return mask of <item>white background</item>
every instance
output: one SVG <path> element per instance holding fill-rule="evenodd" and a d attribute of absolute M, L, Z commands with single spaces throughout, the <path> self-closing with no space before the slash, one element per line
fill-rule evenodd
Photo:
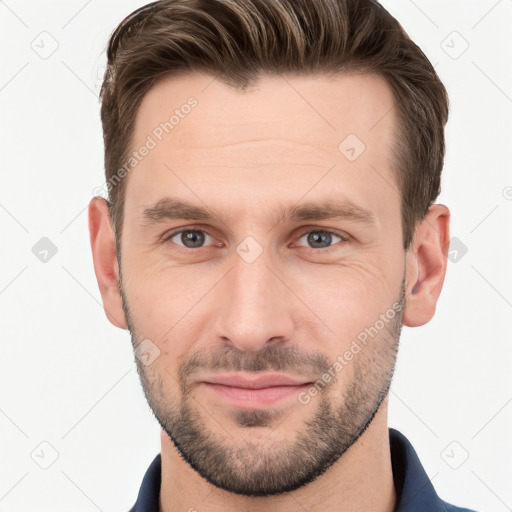
<path fill-rule="evenodd" d="M 1 157 L 0 218 L 2 238 L 0 282 L 0 328 L 2 333 L 0 361 L 0 511 L 127 511 L 134 502 L 145 470 L 160 449 L 159 428 L 147 405 L 138 380 L 128 332 L 113 328 L 104 314 L 93 269 L 87 224 L 87 206 L 95 188 L 104 184 L 102 137 L 98 98 L 108 37 L 119 21 L 144 2 L 132 0 L 72 1 L 0 0 L 0 123 Z M 424 327 L 403 329 L 399 358 L 390 397 L 389 424 L 408 436 L 441 498 L 455 504 L 489 512 L 512 510 L 512 379 L 510 368 L 512 349 L 512 278 L 510 268 L 512 249 L 512 100 L 512 0 L 388 0 L 383 2 L 429 57 L 449 91 L 451 106 L 441 201 L 452 211 L 451 234 L 467 247 L 467 253 L 450 263 L 435 318 Z M 31 251 L 42 237 L 50 238 L 58 252 L 44 264 Z M 43 60 L 33 48 L 45 37 L 45 49 L 58 44 L 55 53 Z M 46 470 L 37 465 L 34 450 L 50 463 L 53 449 L 59 458 Z M 462 461 L 467 451 L 468 459 L 456 470 L 446 462 Z"/>

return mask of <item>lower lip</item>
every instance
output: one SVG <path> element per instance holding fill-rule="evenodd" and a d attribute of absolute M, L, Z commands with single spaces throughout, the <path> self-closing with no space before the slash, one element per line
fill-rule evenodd
<path fill-rule="evenodd" d="M 292 397 L 297 397 L 298 394 L 311 386 L 311 383 L 300 385 L 277 386 L 258 389 L 253 389 L 241 388 L 205 382 L 203 382 L 207 388 L 217 396 L 236 405 L 256 407 L 263 407 L 272 405 L 284 399 Z"/>

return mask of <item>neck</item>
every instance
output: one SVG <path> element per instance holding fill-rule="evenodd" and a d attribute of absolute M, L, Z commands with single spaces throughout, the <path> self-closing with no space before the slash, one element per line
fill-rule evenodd
<path fill-rule="evenodd" d="M 222 512 L 241 509 L 250 512 L 296 512 L 299 503 L 307 512 L 354 512 L 364 510 L 371 510 L 375 512 L 394 512 L 397 497 L 394 488 L 387 421 L 388 398 L 386 397 L 370 425 L 357 441 L 325 473 L 309 484 L 292 492 L 268 497 L 248 497 L 230 493 L 217 488 L 205 480 L 182 459 L 169 437 L 162 430 L 161 439 L 162 445 L 161 452 L 162 474 L 160 497 L 160 512 L 196 511 L 205 512 Z"/>

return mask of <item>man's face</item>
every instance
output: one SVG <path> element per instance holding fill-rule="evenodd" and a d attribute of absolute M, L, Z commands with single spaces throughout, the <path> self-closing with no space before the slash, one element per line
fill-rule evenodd
<path fill-rule="evenodd" d="M 148 134 L 158 142 L 128 176 L 123 227 L 121 268 L 123 308 L 135 348 L 146 339 L 161 351 L 152 364 L 136 359 L 142 385 L 156 417 L 189 465 L 212 484 L 231 492 L 248 495 L 268 495 L 293 490 L 315 479 L 340 458 L 369 425 L 388 392 L 396 358 L 404 304 L 405 262 L 401 232 L 400 197 L 393 169 L 391 147 L 396 124 L 392 94 L 384 80 L 376 76 L 304 77 L 264 77 L 252 91 L 241 94 L 199 73 L 160 81 L 145 97 L 137 114 L 133 150 L 147 143 Z M 253 377 L 270 373 L 290 376 L 307 385 L 292 388 L 279 399 L 257 391 L 250 400 L 226 395 L 226 387 L 205 383 L 222 374 Z M 216 213 L 217 218 L 164 215 L 154 207 L 165 197 Z M 180 110 L 179 122 L 159 142 L 154 131 L 192 96 L 198 101 L 196 107 Z M 345 216 L 306 216 L 328 205 L 338 206 L 345 201 Z M 294 206 L 296 215 L 288 215 Z"/>

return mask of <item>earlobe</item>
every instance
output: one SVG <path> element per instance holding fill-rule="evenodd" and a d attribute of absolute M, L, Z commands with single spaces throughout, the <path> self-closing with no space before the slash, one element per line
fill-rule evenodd
<path fill-rule="evenodd" d="M 443 204 L 433 204 L 426 216 L 416 229 L 413 243 L 408 251 L 406 261 L 406 273 L 408 277 L 405 306 L 403 320 L 404 325 L 412 327 L 420 326 L 429 322 L 435 314 L 436 304 L 441 292 L 446 272 L 449 243 L 449 232 L 450 210 Z"/>
<path fill-rule="evenodd" d="M 119 272 L 114 234 L 111 227 L 108 206 L 105 200 L 100 197 L 93 197 L 89 204 L 88 215 L 90 239 L 95 272 L 106 315 L 109 321 L 115 326 L 127 330 L 127 325 L 122 304 L 121 296 L 118 284 Z"/>

